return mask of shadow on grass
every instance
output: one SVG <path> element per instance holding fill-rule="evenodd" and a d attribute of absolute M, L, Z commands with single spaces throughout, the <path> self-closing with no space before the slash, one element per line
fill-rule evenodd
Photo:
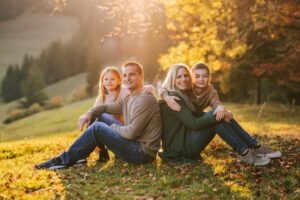
<path fill-rule="evenodd" d="M 258 138 L 261 143 L 270 147 L 275 150 L 281 151 L 283 156 L 277 159 L 272 159 L 270 165 L 263 167 L 258 167 L 236 162 L 233 156 L 227 157 L 234 154 L 232 152 L 224 143 L 214 142 L 205 152 L 205 157 L 208 158 L 208 162 L 214 169 L 216 175 L 227 185 L 231 185 L 234 191 L 244 188 L 245 191 L 248 191 L 249 196 L 262 199 L 300 199 L 300 144 L 300 140 L 294 139 L 285 139 L 278 136 L 273 137 L 261 136 Z"/>
<path fill-rule="evenodd" d="M 119 160 L 113 161 L 103 164 L 95 164 L 95 160 L 91 159 L 88 166 L 76 166 L 66 170 L 58 171 L 60 177 L 67 193 L 67 199 L 144 199 L 206 199 L 210 198 L 215 199 L 243 199 L 241 193 L 232 191 L 230 187 L 223 182 L 218 176 L 215 176 L 211 166 L 205 163 L 177 163 L 163 162 L 158 157 L 154 163 L 142 165 L 131 165 Z"/>
<path fill-rule="evenodd" d="M 283 157 L 279 159 L 274 159 L 268 167 L 256 167 L 236 162 L 235 157 L 229 147 L 216 138 L 202 154 L 204 161 L 196 163 L 166 163 L 157 158 L 154 163 L 143 165 L 130 165 L 120 160 L 112 160 L 107 163 L 96 164 L 97 155 L 93 153 L 89 159 L 88 165 L 78 166 L 59 171 L 41 170 L 33 170 L 33 165 L 39 163 L 57 155 L 69 147 L 74 138 L 62 138 L 54 140 L 39 140 L 0 144 L 0 199 L 55 199 L 59 198 L 74 199 L 209 199 L 300 199 L 300 141 L 295 139 L 286 139 L 279 137 L 272 137 L 260 136 L 259 141 L 283 153 Z"/>

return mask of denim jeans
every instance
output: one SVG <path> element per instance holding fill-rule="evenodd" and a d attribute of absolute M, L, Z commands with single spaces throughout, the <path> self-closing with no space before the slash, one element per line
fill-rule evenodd
<path fill-rule="evenodd" d="M 212 140 L 216 133 L 230 146 L 239 154 L 242 154 L 246 149 L 251 148 L 255 148 L 258 144 L 258 142 L 245 131 L 236 121 L 237 120 L 231 119 L 230 123 L 222 122 L 219 123 L 210 129 L 209 129 L 194 131 L 191 134 L 192 144 L 192 148 L 195 153 L 200 153 L 209 143 Z M 215 110 L 210 110 L 210 111 L 204 114 L 205 115 L 212 115 L 214 111 Z"/>
<path fill-rule="evenodd" d="M 63 164 L 70 166 L 77 162 L 77 160 L 82 159 L 88 157 L 92 153 L 96 146 L 104 145 L 110 150 L 119 158 L 124 159 L 126 162 L 134 164 L 140 164 L 150 162 L 154 160 L 155 158 L 146 154 L 142 149 L 140 144 L 133 140 L 127 140 L 123 138 L 113 129 L 108 125 L 115 122 L 113 117 L 111 118 L 107 115 L 101 115 L 105 119 L 101 119 L 109 124 L 102 122 L 95 122 L 88 127 L 84 132 L 71 146 L 68 150 L 60 155 Z"/>

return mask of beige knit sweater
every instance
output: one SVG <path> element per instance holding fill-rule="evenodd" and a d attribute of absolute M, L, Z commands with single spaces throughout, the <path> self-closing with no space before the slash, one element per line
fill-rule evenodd
<path fill-rule="evenodd" d="M 114 114 L 123 112 L 125 122 L 125 126 L 120 126 L 112 123 L 111 127 L 117 131 L 123 138 L 130 140 L 134 140 L 140 143 L 144 152 L 151 156 L 155 156 L 160 147 L 161 125 L 161 119 L 159 107 L 158 103 L 156 99 L 153 95 L 149 94 L 142 94 L 138 92 L 125 98 L 119 103 L 103 105 L 95 107 L 90 111 L 93 116 L 97 116 L 102 113 L 105 112 Z"/>

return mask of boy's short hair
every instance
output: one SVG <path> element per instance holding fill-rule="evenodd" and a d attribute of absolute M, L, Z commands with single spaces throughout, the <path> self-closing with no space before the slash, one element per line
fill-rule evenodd
<path fill-rule="evenodd" d="M 202 62 L 198 62 L 194 64 L 191 68 L 192 72 L 193 71 L 200 69 L 203 69 L 207 71 L 209 75 L 210 73 L 209 67 L 204 63 Z"/>
<path fill-rule="evenodd" d="M 144 74 L 142 65 L 139 63 L 135 61 L 128 61 L 130 62 L 126 62 L 121 66 L 124 68 L 128 66 L 135 66 L 139 74 L 142 75 Z"/>

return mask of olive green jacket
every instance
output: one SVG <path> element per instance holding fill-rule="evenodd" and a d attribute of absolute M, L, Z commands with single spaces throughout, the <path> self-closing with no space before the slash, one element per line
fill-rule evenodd
<path fill-rule="evenodd" d="M 163 152 L 160 153 L 160 156 L 164 159 L 168 160 L 189 159 L 195 159 L 199 158 L 199 155 L 194 155 L 192 151 L 191 144 L 191 134 L 192 130 L 198 130 L 205 129 L 217 124 L 217 122 L 214 116 L 203 116 L 202 117 L 203 113 L 201 113 L 201 117 L 195 117 L 191 111 L 188 106 L 189 102 L 186 102 L 185 98 L 177 92 L 169 92 L 169 95 L 178 96 L 180 99 L 178 103 L 181 107 L 181 111 L 175 111 L 168 107 L 168 105 L 162 100 L 160 100 L 160 108 L 162 120 L 162 142 Z"/>

